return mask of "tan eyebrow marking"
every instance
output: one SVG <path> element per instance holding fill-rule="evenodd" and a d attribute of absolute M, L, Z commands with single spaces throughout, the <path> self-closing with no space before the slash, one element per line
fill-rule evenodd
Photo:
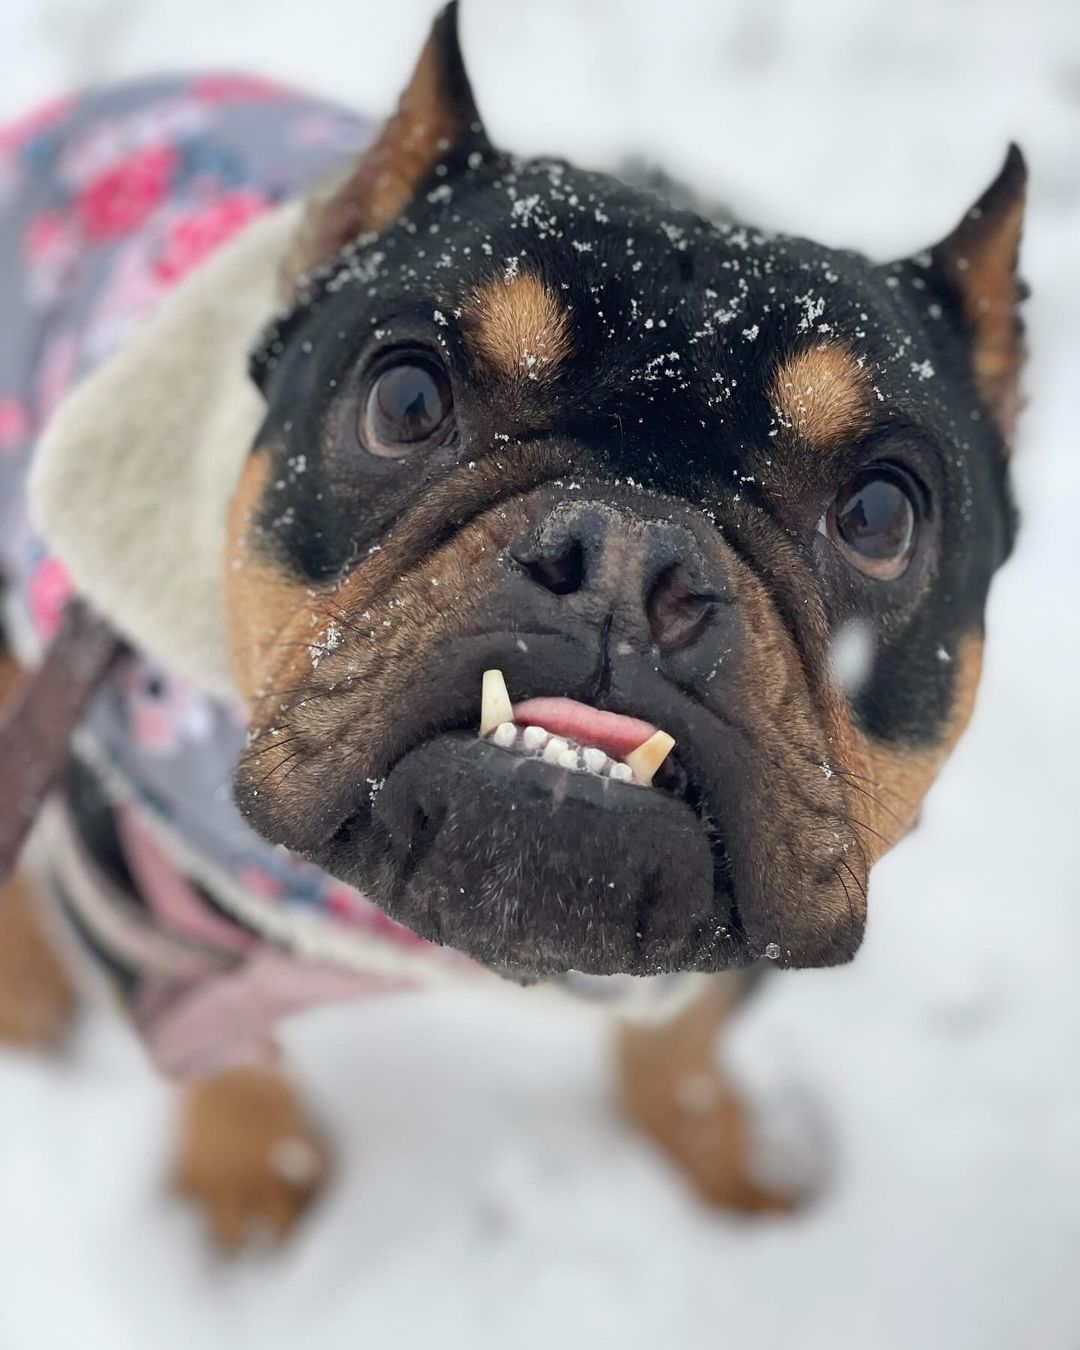
<path fill-rule="evenodd" d="M 847 348 L 831 344 L 808 349 L 782 361 L 775 372 L 769 396 L 775 412 L 783 425 L 794 430 L 803 441 L 816 449 L 828 449 L 859 435 L 869 423 L 870 387 L 867 372 Z"/>
<path fill-rule="evenodd" d="M 465 338 L 473 352 L 502 375 L 515 378 L 538 379 L 550 374 L 569 354 L 571 348 L 569 315 L 552 291 L 533 273 L 523 272 L 507 280 L 493 280 L 475 288 L 465 311 Z"/>

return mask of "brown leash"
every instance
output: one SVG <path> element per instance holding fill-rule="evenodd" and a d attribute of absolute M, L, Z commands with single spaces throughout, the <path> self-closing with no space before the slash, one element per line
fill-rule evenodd
<path fill-rule="evenodd" d="M 92 613 L 82 601 L 69 603 L 61 625 L 41 665 L 26 677 L 0 721 L 0 884 L 9 876 L 46 796 L 57 784 L 69 753 L 71 738 L 89 700 L 122 651 L 125 644 L 106 623 Z"/>

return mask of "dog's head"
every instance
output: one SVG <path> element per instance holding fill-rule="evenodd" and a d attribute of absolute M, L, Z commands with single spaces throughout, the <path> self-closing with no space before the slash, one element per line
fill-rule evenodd
<path fill-rule="evenodd" d="M 483 132 L 461 61 L 452 7 L 438 19 L 397 112 L 353 171 L 310 208 L 289 268 L 289 311 L 266 335 L 254 361 L 268 413 L 231 508 L 227 584 L 235 666 L 252 710 L 252 740 L 237 777 L 238 800 L 259 831 L 363 889 L 409 928 L 511 974 L 710 971 L 768 955 L 793 966 L 848 960 L 863 934 L 869 867 L 903 832 L 973 709 L 988 585 L 1014 533 L 1006 471 L 1020 360 L 1015 269 L 1025 180 L 1019 153 L 942 245 L 895 264 L 706 219 L 612 178 L 496 151 Z"/>

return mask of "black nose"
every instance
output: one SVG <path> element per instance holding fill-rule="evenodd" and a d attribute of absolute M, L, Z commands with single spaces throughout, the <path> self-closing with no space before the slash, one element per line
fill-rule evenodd
<path fill-rule="evenodd" d="M 604 503 L 582 501 L 557 505 L 536 530 L 509 549 L 513 562 L 534 585 L 558 597 L 567 597 L 602 614 L 620 614 L 629 625 L 646 633 L 663 652 L 675 651 L 695 643 L 710 625 L 719 605 L 728 598 L 726 580 L 719 565 L 708 563 L 692 533 L 684 526 L 665 520 L 646 519 Z"/>

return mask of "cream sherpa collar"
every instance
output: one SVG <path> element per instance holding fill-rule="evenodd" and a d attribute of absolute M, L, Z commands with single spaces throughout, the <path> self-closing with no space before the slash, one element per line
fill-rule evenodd
<path fill-rule="evenodd" d="M 77 588 L 126 638 L 157 660 L 216 695 L 235 694 L 224 625 L 223 582 L 226 507 L 264 413 L 263 401 L 247 375 L 248 350 L 278 305 L 277 287 L 282 261 L 295 236 L 304 204 L 291 201 L 254 223 L 180 286 L 140 331 L 86 379 L 58 409 L 35 455 L 29 487 L 32 521 L 71 574 Z"/>

